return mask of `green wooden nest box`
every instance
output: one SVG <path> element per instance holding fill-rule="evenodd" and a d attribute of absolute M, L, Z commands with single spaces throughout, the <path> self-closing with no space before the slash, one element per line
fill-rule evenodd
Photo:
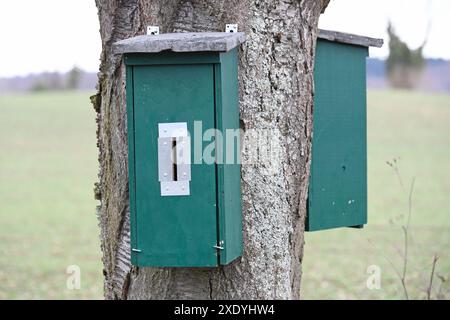
<path fill-rule="evenodd" d="M 212 161 L 205 161 L 203 154 L 213 140 L 202 139 L 209 128 L 222 133 L 222 161 L 230 154 L 239 154 L 238 56 L 238 47 L 245 39 L 244 33 L 176 33 L 133 37 L 113 44 L 115 53 L 123 54 L 126 67 L 126 83 L 131 243 L 131 260 L 133 265 L 156 267 L 214 267 L 228 264 L 243 254 L 242 219 L 239 162 L 217 161 L 219 149 L 214 151 Z M 317 45 L 315 65 L 315 97 L 311 172 L 306 229 L 311 231 L 340 227 L 358 227 L 367 223 L 366 95 L 365 61 L 369 46 L 381 46 L 382 40 L 320 30 Z M 228 137 L 227 130 L 237 131 L 238 135 Z"/>
<path fill-rule="evenodd" d="M 364 37 L 336 32 L 320 30 L 317 42 L 315 61 L 315 88 L 312 151 L 312 158 L 306 226 L 306 230 L 312 231 L 342 227 L 361 227 L 367 223 L 367 166 L 366 109 L 366 60 L 369 46 L 382 47 L 383 40 Z"/>
<path fill-rule="evenodd" d="M 212 128 L 222 132 L 239 129 L 238 81 L 238 47 L 245 39 L 244 33 L 176 33 L 168 34 L 139 36 L 114 43 L 114 52 L 123 54 L 126 67 L 126 89 L 129 156 L 129 184 L 131 240 L 131 260 L 133 265 L 157 267 L 212 267 L 228 264 L 243 253 L 240 177 L 240 166 L 237 161 L 233 163 L 206 163 L 197 159 L 195 141 L 191 141 L 191 135 L 203 137 L 204 131 Z M 200 140 L 200 149 L 204 150 L 212 142 Z M 240 150 L 237 142 L 233 151 Z"/>

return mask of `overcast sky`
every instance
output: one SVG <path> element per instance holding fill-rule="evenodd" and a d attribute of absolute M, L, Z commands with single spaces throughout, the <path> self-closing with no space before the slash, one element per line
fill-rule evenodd
<path fill-rule="evenodd" d="M 100 44 L 98 19 L 94 0 L 0 0 L 0 77 L 29 74 L 45 71 L 66 71 L 76 65 L 87 71 L 97 71 L 101 48 Z M 385 28 L 390 18 L 401 37 L 414 49 L 424 41 L 429 19 L 432 22 L 425 54 L 429 57 L 450 59 L 450 0 L 331 0 L 331 3 L 320 21 L 320 28 L 377 37 L 386 38 Z M 384 57 L 388 54 L 386 45 L 383 49 L 371 49 L 371 56 Z"/>

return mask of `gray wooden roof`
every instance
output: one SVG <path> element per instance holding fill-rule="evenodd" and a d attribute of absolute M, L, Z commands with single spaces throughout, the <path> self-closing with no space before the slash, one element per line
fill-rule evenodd
<path fill-rule="evenodd" d="M 226 52 L 238 46 L 245 41 L 246 37 L 244 33 L 206 32 L 198 33 L 169 33 L 157 35 L 143 35 L 119 41 L 113 44 L 113 49 L 116 54 L 127 53 L 145 53 L 160 52 L 166 50 L 170 50 L 176 52 L 192 52 L 205 51 Z M 333 31 L 319 30 L 318 38 L 343 43 L 369 47 L 381 47 L 384 40 Z"/>
<path fill-rule="evenodd" d="M 383 46 L 383 39 L 380 39 L 362 36 L 334 31 L 323 30 L 319 30 L 318 38 L 341 43 L 350 44 L 367 47 L 377 47 L 379 48 Z"/>
<path fill-rule="evenodd" d="M 199 33 L 170 33 L 155 35 L 142 35 L 127 39 L 114 43 L 113 47 L 114 53 L 145 53 L 160 52 L 166 50 L 170 50 L 176 52 L 192 52 L 205 51 L 226 52 L 236 47 L 245 41 L 245 34 L 241 32 L 236 33 L 214 32 L 203 32 Z"/>

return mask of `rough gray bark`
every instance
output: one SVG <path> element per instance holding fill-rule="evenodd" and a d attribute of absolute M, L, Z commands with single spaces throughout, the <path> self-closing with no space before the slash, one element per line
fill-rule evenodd
<path fill-rule="evenodd" d="M 110 299 L 298 299 L 300 295 L 301 261 L 303 256 L 304 228 L 311 148 L 313 93 L 313 65 L 318 19 L 330 0 L 274 0 L 270 1 L 206 0 L 133 0 L 127 1 L 95 0 L 98 8 L 103 49 L 102 53 L 97 95 L 91 98 L 97 113 L 99 157 L 100 166 L 99 181 L 95 189 L 96 198 L 100 200 L 98 211 L 101 233 L 105 281 L 105 298 Z M 211 269 L 135 268 L 130 265 L 126 121 L 126 108 L 124 102 L 124 77 L 121 56 L 112 53 L 112 44 L 117 41 L 144 33 L 147 25 L 159 25 L 162 32 L 188 32 L 223 31 L 226 23 L 238 23 L 240 31 L 246 32 L 247 40 L 240 52 L 239 78 L 241 122 L 244 129 L 259 128 L 275 130 L 281 133 L 282 138 L 279 151 L 279 169 L 275 173 L 263 165 L 242 167 L 244 256 L 228 266 Z M 248 155 L 244 153 L 241 157 L 245 160 Z"/>

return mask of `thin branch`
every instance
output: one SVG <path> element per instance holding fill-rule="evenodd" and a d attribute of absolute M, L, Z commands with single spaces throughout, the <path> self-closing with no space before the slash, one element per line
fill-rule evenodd
<path fill-rule="evenodd" d="M 397 159 L 395 158 L 391 161 L 386 161 L 386 162 L 394 171 L 401 187 L 404 192 L 405 190 L 405 189 L 403 181 L 401 177 L 399 169 L 397 165 Z"/>
<path fill-rule="evenodd" d="M 367 239 L 368 242 L 374 250 L 379 251 L 380 254 L 382 258 L 383 258 L 389 263 L 391 267 L 394 271 L 398 277 L 399 278 L 401 278 L 401 274 L 400 272 L 392 261 L 384 254 L 384 250 L 382 250 L 378 248 L 374 245 L 370 239 Z M 394 249 L 396 249 L 395 246 Z"/>
<path fill-rule="evenodd" d="M 408 213 L 407 228 L 409 231 L 410 220 L 411 222 L 412 204 L 412 199 L 414 188 L 415 182 L 415 178 L 413 178 L 411 183 L 409 196 L 408 205 Z"/>
<path fill-rule="evenodd" d="M 431 271 L 429 284 L 427 292 L 427 300 L 431 300 L 431 296 L 432 286 L 435 270 L 436 265 L 439 258 L 436 254 L 435 254 L 433 258 L 432 269 Z"/>
<path fill-rule="evenodd" d="M 404 245 L 403 266 L 403 270 L 401 280 L 402 285 L 406 299 L 409 300 L 408 289 L 407 291 L 406 283 L 406 279 L 408 260 L 408 243 L 409 238 L 408 236 L 411 218 L 412 208 L 412 198 L 414 187 L 415 182 L 415 178 L 413 178 L 411 184 L 408 201 L 408 215 L 406 225 L 402 227 L 404 234 Z"/>
<path fill-rule="evenodd" d="M 440 280 L 441 281 L 439 287 L 437 295 L 437 299 L 444 299 L 445 297 L 446 296 L 442 293 L 445 282 L 446 284 L 446 279 L 442 276 L 438 274 L 437 275 L 437 276 Z"/>

